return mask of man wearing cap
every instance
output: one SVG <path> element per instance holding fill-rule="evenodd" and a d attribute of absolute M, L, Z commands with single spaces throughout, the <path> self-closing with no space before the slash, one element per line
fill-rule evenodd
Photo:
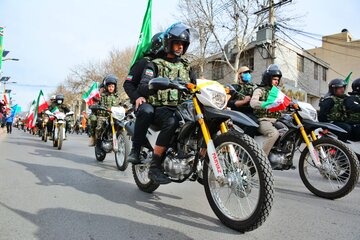
<path fill-rule="evenodd" d="M 233 110 L 242 112 L 257 122 L 257 119 L 253 113 L 253 110 L 250 105 L 250 100 L 253 94 L 254 89 L 257 88 L 255 84 L 251 82 L 251 70 L 246 66 L 241 66 L 238 71 L 238 84 L 232 84 L 232 86 L 236 91 L 231 97 L 227 105 L 229 107 Z M 247 134 L 253 137 L 256 132 L 256 128 L 243 129 Z"/>

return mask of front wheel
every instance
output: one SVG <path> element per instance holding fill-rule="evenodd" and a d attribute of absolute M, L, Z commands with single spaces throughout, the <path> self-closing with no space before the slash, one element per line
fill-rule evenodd
<path fill-rule="evenodd" d="M 58 150 L 61 150 L 64 138 L 64 130 L 63 126 L 60 126 L 58 130 Z"/>
<path fill-rule="evenodd" d="M 305 148 L 300 157 L 299 164 L 299 170 L 300 176 L 305 186 L 314 194 L 320 197 L 331 199 L 335 199 L 343 197 L 351 192 L 357 183 L 359 176 L 359 165 L 355 153 L 344 144 L 336 139 L 328 138 L 321 138 L 313 142 L 313 145 L 319 156 L 321 164 L 320 168 L 316 166 L 310 156 L 308 148 Z M 325 156 L 322 156 L 321 152 L 323 152 Z"/>
<path fill-rule="evenodd" d="M 223 224 L 237 231 L 242 232 L 250 231 L 255 229 L 264 223 L 270 212 L 273 202 L 273 177 L 270 164 L 265 154 L 255 141 L 247 135 L 243 135 L 236 132 L 229 132 L 218 136 L 214 140 L 217 156 L 223 170 L 224 176 L 224 181 L 217 180 L 207 158 L 203 171 L 204 181 L 204 186 L 207 198 L 212 209 Z"/>
<path fill-rule="evenodd" d="M 127 169 L 128 165 L 127 157 L 128 153 L 128 149 L 126 137 L 126 133 L 124 132 L 120 132 L 118 135 L 117 139 L 118 143 L 118 147 L 117 151 L 114 151 L 115 156 L 115 160 L 117 167 L 120 171 L 124 171 Z"/>
<path fill-rule="evenodd" d="M 44 133 L 42 134 L 44 134 L 43 139 L 44 142 L 47 142 L 48 134 L 47 128 L 45 125 L 44 129 Z"/>

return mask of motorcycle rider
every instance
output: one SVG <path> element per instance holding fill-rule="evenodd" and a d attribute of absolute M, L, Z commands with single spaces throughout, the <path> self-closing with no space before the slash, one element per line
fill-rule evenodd
<path fill-rule="evenodd" d="M 116 106 L 120 105 L 119 99 L 117 93 L 117 85 L 118 79 L 115 75 L 111 74 L 108 74 L 103 80 L 104 85 L 105 89 L 103 93 L 101 93 L 100 103 L 99 105 L 107 108 L 108 109 L 114 106 Z M 96 119 L 92 118 L 91 120 L 90 133 L 89 146 L 95 146 L 96 140 L 100 139 L 100 136 L 104 129 L 104 124 L 107 120 L 107 113 L 103 112 L 104 111 L 100 111 L 96 113 L 95 112 Z"/>
<path fill-rule="evenodd" d="M 135 164 L 140 163 L 140 158 L 139 158 L 141 146 L 146 143 L 146 136 L 147 130 L 153 120 L 154 114 L 154 110 L 153 106 L 146 102 L 146 99 L 140 95 L 137 89 L 141 80 L 142 75 L 148 63 L 153 59 L 160 58 L 164 55 L 162 41 L 164 32 L 160 32 L 155 34 L 152 38 L 151 43 L 151 47 L 148 53 L 146 53 L 144 57 L 135 62 L 131 68 L 125 81 L 124 82 L 123 87 L 125 91 L 129 97 L 132 104 L 135 104 L 135 111 L 136 116 L 134 133 L 132 148 L 128 157 L 127 161 Z"/>
<path fill-rule="evenodd" d="M 55 101 L 52 101 L 49 107 L 49 111 L 53 112 L 57 111 L 57 110 L 66 114 L 66 113 L 70 112 L 70 108 L 65 104 L 64 103 L 64 94 L 57 94 L 55 97 Z M 49 118 L 48 125 L 49 127 L 50 125 L 50 132 L 52 132 L 53 126 L 53 120 L 49 121 L 51 120 Z M 68 124 L 67 122 L 66 124 Z M 66 136 L 65 137 L 66 139 Z"/>
<path fill-rule="evenodd" d="M 346 122 L 350 124 L 352 129 L 351 131 L 350 140 L 356 141 L 360 141 L 360 78 L 357 79 L 352 82 L 352 92 L 349 92 L 349 96 L 345 98 L 344 103 L 346 109 L 347 115 Z"/>
<path fill-rule="evenodd" d="M 145 97 L 150 104 L 155 108 L 153 122 L 157 124 L 161 129 L 160 133 L 157 139 L 149 172 L 149 178 L 160 184 L 166 184 L 172 182 L 164 173 L 162 166 L 163 156 L 168 146 L 168 145 L 178 126 L 179 120 L 175 115 L 176 106 L 182 101 L 182 99 L 178 90 L 172 89 L 154 91 L 149 89 L 149 81 L 154 78 L 159 77 L 164 77 L 173 80 L 179 77 L 182 81 L 189 82 L 194 79 L 195 79 L 189 64 L 184 58 L 180 57 L 185 54 L 190 42 L 190 31 L 189 27 L 181 23 L 175 23 L 165 31 L 163 41 L 165 56 L 151 61 L 147 66 L 143 74 L 138 90 L 141 96 Z"/>
<path fill-rule="evenodd" d="M 347 117 L 346 116 L 346 110 L 344 104 L 344 100 L 347 96 L 345 93 L 345 89 L 346 85 L 345 81 L 341 79 L 334 79 L 329 82 L 328 88 L 329 90 L 327 96 L 321 99 L 319 104 L 320 110 L 318 118 L 320 122 L 331 122 L 336 125 L 344 129 L 348 133 L 339 134 L 339 140 L 345 141 L 349 138 L 351 131 L 351 125 L 345 122 Z"/>
<path fill-rule="evenodd" d="M 261 83 L 259 87 L 254 90 L 253 95 L 250 101 L 250 105 L 254 110 L 255 115 L 259 121 L 259 125 L 258 132 L 262 134 L 266 138 L 263 144 L 263 149 L 267 156 L 268 155 L 279 136 L 279 131 L 275 128 L 273 124 L 281 115 L 281 113 L 277 111 L 275 112 L 271 112 L 268 110 L 261 107 L 261 104 L 266 101 L 269 95 L 270 91 L 273 86 L 277 87 L 280 83 L 282 73 L 277 65 L 272 64 L 268 68 L 263 74 Z"/>
<path fill-rule="evenodd" d="M 230 85 L 235 89 L 236 93 L 232 95 L 228 102 L 227 106 L 233 110 L 242 112 L 251 118 L 255 121 L 258 121 L 253 112 L 253 108 L 250 105 L 250 101 L 256 86 L 255 84 L 251 82 L 251 70 L 246 66 L 241 66 L 238 71 L 238 83 Z M 257 130 L 256 128 L 247 128 L 243 130 L 252 137 L 254 137 Z"/>

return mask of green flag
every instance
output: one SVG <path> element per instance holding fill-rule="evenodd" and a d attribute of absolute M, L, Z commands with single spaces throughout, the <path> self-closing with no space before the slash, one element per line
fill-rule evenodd
<path fill-rule="evenodd" d="M 3 34 L 4 28 L 0 26 L 0 73 L 2 69 L 2 64 L 3 48 Z"/>
<path fill-rule="evenodd" d="M 140 34 L 136 50 L 130 67 L 132 67 L 135 62 L 139 59 L 143 57 L 146 52 L 150 49 L 151 44 L 152 32 L 151 27 L 152 29 L 151 22 L 151 18 L 152 0 L 148 0 L 148 3 L 146 11 L 144 17 Z"/>
<path fill-rule="evenodd" d="M 347 77 L 346 77 L 345 81 L 347 85 L 349 84 L 351 75 L 352 75 L 352 73 L 351 71 Z"/>

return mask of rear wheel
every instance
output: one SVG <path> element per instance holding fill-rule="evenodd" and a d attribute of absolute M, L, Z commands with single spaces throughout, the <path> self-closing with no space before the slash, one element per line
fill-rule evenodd
<path fill-rule="evenodd" d="M 223 182 L 216 179 L 208 159 L 204 165 L 204 181 L 204 186 L 207 198 L 212 209 L 223 224 L 237 231 L 244 232 L 254 230 L 264 223 L 270 212 L 273 202 L 273 177 L 270 164 L 264 152 L 259 147 L 255 141 L 247 135 L 242 135 L 236 132 L 229 132 L 220 135 L 214 139 L 214 143 L 219 161 L 223 170 L 224 178 Z"/>
<path fill-rule="evenodd" d="M 308 148 L 305 148 L 300 157 L 299 164 L 299 170 L 300 176 L 304 184 L 311 192 L 320 197 L 331 199 L 335 199 L 343 197 L 351 192 L 357 183 L 359 176 L 359 165 L 355 153 L 344 144 L 338 140 L 330 138 L 321 138 L 313 142 L 313 145 L 319 156 L 321 164 L 318 168 L 310 157 Z M 326 155 L 322 156 L 321 151 Z"/>
<path fill-rule="evenodd" d="M 136 184 L 140 190 L 144 192 L 151 193 L 157 189 L 160 185 L 149 178 L 148 175 L 150 164 L 150 160 L 153 152 L 146 148 L 143 149 L 145 150 L 141 152 L 141 157 L 143 161 L 141 162 L 147 162 L 143 164 L 135 164 L 137 165 L 132 164 L 132 170 L 134 179 Z"/>

